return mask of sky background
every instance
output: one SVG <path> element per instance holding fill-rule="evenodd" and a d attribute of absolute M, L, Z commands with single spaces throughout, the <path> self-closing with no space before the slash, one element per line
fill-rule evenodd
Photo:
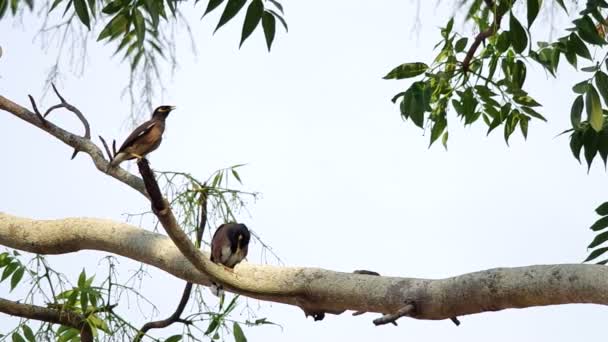
<path fill-rule="evenodd" d="M 290 30 L 287 35 L 279 26 L 272 52 L 267 53 L 261 30 L 257 32 L 238 50 L 242 15 L 212 36 L 220 11 L 203 22 L 198 21 L 204 1 L 193 11 L 191 22 L 199 53 L 193 58 L 186 34 L 178 35 L 178 69 L 164 84 L 168 91 L 154 103 L 176 105 L 178 109 L 169 117 L 163 145 L 150 158 L 154 169 L 187 171 L 204 179 L 216 169 L 240 163 L 248 163 L 240 172 L 246 188 L 263 194 L 239 219 L 260 234 L 287 265 L 318 267 L 347 272 L 366 268 L 391 276 L 442 278 L 490 268 L 556 263 L 581 263 L 594 233 L 587 229 L 596 219 L 593 209 L 606 199 L 606 173 L 598 162 L 589 172 L 570 155 L 567 136 L 554 137 L 569 126 L 569 112 L 573 97 L 570 87 L 582 79 L 563 60 L 559 81 L 548 77 L 537 65 L 529 66 L 527 88 L 541 104 L 549 123 L 532 120 L 527 142 L 516 131 L 507 147 L 500 130 L 486 138 L 483 122 L 464 128 L 451 112 L 449 152 L 439 144 L 428 149 L 428 135 L 408 121 L 404 123 L 390 97 L 408 87 L 409 81 L 388 81 L 380 79 L 392 68 L 404 62 L 433 60 L 432 46 L 440 39 L 438 26 L 444 26 L 454 10 L 451 4 L 424 2 L 419 10 L 415 1 L 314 1 L 284 2 Z M 0 113 L 0 151 L 4 159 L 0 173 L 0 210 L 15 215 L 43 219 L 83 216 L 126 220 L 125 214 L 148 210 L 149 204 L 140 194 L 96 170 L 84 154 L 70 162 L 71 148 L 7 113 Z M 399 320 L 399 326 L 375 327 L 371 321 L 377 314 L 328 316 L 321 323 L 306 319 L 299 308 L 260 302 L 259 315 L 284 327 L 244 328 L 249 341 L 373 340 L 386 341 L 422 338 L 429 340 L 484 341 L 583 340 L 605 336 L 605 308 L 593 305 L 574 305 L 495 312 L 462 317 L 460 328 L 448 321 Z M 125 124 L 130 105 L 120 92 L 128 82 L 126 65 L 111 56 L 115 46 L 90 45 L 84 75 L 64 74 L 59 85 L 63 95 L 87 115 L 95 135 L 124 139 L 131 129 Z M 23 25 L 10 20 L 0 20 L 0 44 L 5 52 L 0 61 L 0 94 L 27 107 L 27 93 L 39 99 L 50 66 L 56 57 L 57 49 L 43 50 L 34 36 L 38 28 L 28 15 Z M 150 297 L 164 316 L 172 312 L 181 294 L 184 281 L 150 268 L 151 278 L 144 279 L 143 293 Z M 81 269 L 103 272 L 99 261 L 106 253 L 86 251 L 48 259 L 74 281 Z M 83 128 L 69 112 L 55 112 L 52 121 L 79 134 Z M 139 324 L 145 321 L 133 303 L 119 308 Z M 550 19 L 542 16 L 536 24 L 540 37 L 547 38 Z M 139 265 L 120 258 L 123 275 L 127 276 Z M 0 315 L 0 331 L 12 329 L 17 321 Z M 250 262 L 260 262 L 260 244 L 250 246 Z M 7 284 L 1 284 L 0 295 L 19 300 L 20 291 L 9 294 Z M 471 35 L 470 27 L 457 20 L 455 28 Z M 39 105 L 45 108 L 56 102 L 49 94 Z M 421 23 L 418 31 L 412 31 L 417 13 Z M 177 331 L 153 332 L 159 337 Z"/>

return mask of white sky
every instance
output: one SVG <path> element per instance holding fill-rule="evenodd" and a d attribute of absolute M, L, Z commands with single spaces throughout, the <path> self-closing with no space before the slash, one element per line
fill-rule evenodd
<path fill-rule="evenodd" d="M 306 1 L 285 3 L 290 30 L 287 35 L 279 27 L 272 53 L 267 54 L 262 33 L 257 31 L 238 51 L 242 15 L 211 37 L 220 13 L 201 23 L 194 14 L 192 23 L 200 54 L 197 59 L 190 56 L 186 34 L 180 37 L 179 70 L 166 85 L 167 95 L 156 103 L 178 105 L 178 110 L 170 116 L 163 146 L 150 157 L 156 170 L 184 170 L 203 178 L 219 168 L 239 163 L 250 163 L 240 172 L 247 189 L 262 192 L 263 196 L 241 219 L 260 234 L 289 265 L 313 266 L 342 271 L 366 268 L 385 275 L 436 278 L 491 268 L 550 263 L 578 263 L 587 255 L 585 248 L 594 235 L 587 228 L 596 218 L 593 209 L 607 198 L 604 168 L 597 163 L 589 175 L 570 155 L 567 137 L 553 138 L 570 124 L 571 85 L 583 77 L 574 75 L 563 60 L 559 82 L 546 76 L 536 65 L 528 71 L 527 89 L 545 106 L 543 112 L 551 122 L 532 121 L 527 143 L 517 131 L 507 148 L 500 130 L 486 138 L 482 122 L 464 129 L 451 112 L 449 153 L 439 145 L 427 150 L 428 137 L 410 122 L 404 124 L 390 98 L 407 87 L 408 81 L 385 81 L 380 78 L 393 67 L 405 61 L 430 61 L 434 57 L 432 48 L 453 9 L 424 2 L 420 15 L 423 24 L 419 33 L 411 33 L 416 7 L 412 1 Z M 70 162 L 71 149 L 10 115 L 0 113 L 0 150 L 4 161 L 0 173 L 0 211 L 35 218 L 86 216 L 125 220 L 123 213 L 147 210 L 150 205 L 134 191 L 95 170 L 87 157 L 80 155 Z M 306 320 L 298 308 L 262 303 L 260 315 L 285 327 L 244 328 L 249 341 L 407 340 L 412 339 L 466 341 L 582 340 L 605 335 L 605 309 L 599 306 L 580 305 L 505 311 L 462 317 L 460 328 L 447 321 L 399 320 L 399 326 L 373 327 L 373 313 L 358 317 L 329 315 L 322 323 Z M 60 85 L 63 94 L 89 117 L 94 136 L 123 137 L 128 133 L 123 124 L 130 107 L 119 95 L 127 80 L 125 66 L 109 57 L 114 48 L 92 45 L 85 74 L 80 78 L 67 73 Z M 56 50 L 43 51 L 32 39 L 36 27 L 23 27 L 1 20 L 0 42 L 5 54 L 0 60 L 0 94 L 27 107 L 29 93 L 38 98 Z M 163 318 L 174 309 L 184 282 L 152 269 L 153 280 L 147 280 L 143 290 L 161 310 Z M 75 281 L 82 266 L 93 272 L 104 253 L 84 252 L 49 259 Z M 79 133 L 82 128 L 70 114 L 57 112 L 51 120 Z M 0 332 L 13 327 L 16 321 L 0 315 Z M 254 245 L 249 261 L 259 262 L 260 245 Z M 8 286 L 0 286 L 1 296 L 18 300 L 19 292 L 7 295 Z M 125 276 L 137 265 L 122 260 Z M 120 308 L 138 318 L 136 306 Z M 45 108 L 56 101 L 48 95 L 41 105 Z M 547 19 L 535 25 L 548 25 Z"/>

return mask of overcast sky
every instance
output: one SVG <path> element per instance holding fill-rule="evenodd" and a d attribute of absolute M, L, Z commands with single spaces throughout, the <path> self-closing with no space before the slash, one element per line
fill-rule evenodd
<path fill-rule="evenodd" d="M 586 228 L 596 219 L 593 209 L 607 198 L 605 168 L 597 164 L 589 173 L 570 156 L 567 137 L 554 137 L 569 126 L 569 110 L 573 97 L 570 86 L 581 79 L 563 60 L 559 81 L 550 78 L 534 64 L 528 71 L 527 89 L 541 103 L 549 124 L 531 120 L 528 142 L 516 131 L 508 148 L 499 130 L 487 138 L 482 121 L 467 129 L 450 113 L 450 139 L 447 153 L 439 144 L 428 149 L 428 136 L 410 122 L 403 123 L 389 98 L 409 85 L 408 81 L 387 81 L 380 78 L 393 67 L 407 61 L 432 61 L 432 48 L 453 9 L 422 1 L 420 31 L 412 33 L 417 4 L 409 1 L 314 1 L 284 2 L 290 30 L 287 35 L 279 27 L 273 51 L 267 54 L 262 32 L 258 31 L 238 50 L 242 16 L 211 36 L 220 13 L 201 23 L 194 14 L 192 23 L 200 55 L 196 59 L 190 54 L 187 35 L 179 35 L 179 68 L 164 85 L 168 91 L 155 105 L 168 104 L 179 107 L 169 118 L 163 145 L 150 158 L 155 169 L 188 171 L 204 179 L 214 170 L 238 163 L 249 163 L 240 173 L 246 189 L 262 192 L 262 198 L 249 206 L 239 219 L 258 232 L 287 265 L 309 266 L 349 272 L 363 268 L 394 276 L 438 278 L 491 268 L 553 263 L 580 263 L 594 234 Z M 583 340 L 605 336 L 606 309 L 592 304 L 503 311 L 462 317 L 460 328 L 448 321 L 399 320 L 399 326 L 374 327 L 375 313 L 352 318 L 349 313 L 314 322 L 295 307 L 262 303 L 259 315 L 282 325 L 244 329 L 250 341 L 424 340 L 483 341 Z M 0 112 L 0 150 L 2 155 L 0 211 L 38 219 L 84 216 L 126 220 L 123 214 L 149 210 L 146 200 L 126 186 L 98 172 L 84 154 L 70 162 L 71 149 L 9 114 Z M 126 66 L 110 56 L 114 47 L 92 44 L 83 77 L 66 73 L 59 84 L 64 95 L 88 116 L 95 136 L 123 137 L 129 133 L 124 121 L 130 106 L 119 94 L 127 82 Z M 27 93 L 38 97 L 57 50 L 42 51 L 39 43 L 32 40 L 37 25 L 15 26 L 11 21 L 1 20 L 0 43 L 5 53 L 0 60 L 0 94 L 27 107 Z M 183 281 L 150 268 L 151 278 L 144 280 L 143 292 L 153 300 L 164 316 L 172 312 L 181 294 Z M 94 273 L 105 253 L 85 251 L 69 255 L 48 258 L 73 281 L 83 266 Z M 71 114 L 56 112 L 51 120 L 78 133 L 82 128 Z M 0 332 L 12 328 L 16 321 L 0 315 Z M 138 265 L 121 259 L 122 274 L 128 276 Z M 251 246 L 250 262 L 260 262 L 260 244 Z M 142 323 L 135 305 L 119 309 Z M 19 292 L 8 295 L 8 286 L 0 286 L 1 296 L 19 300 Z M 45 108 L 56 101 L 48 95 L 41 104 Z M 548 26 L 546 18 L 535 25 Z M 468 29 L 457 22 L 456 29 Z"/>

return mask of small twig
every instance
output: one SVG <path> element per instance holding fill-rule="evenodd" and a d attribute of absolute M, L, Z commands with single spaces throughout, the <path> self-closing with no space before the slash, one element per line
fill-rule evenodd
<path fill-rule="evenodd" d="M 388 314 L 374 320 L 373 322 L 376 326 L 391 323 L 396 323 L 396 320 L 404 316 L 410 316 L 414 314 L 415 310 L 415 305 L 413 301 L 409 301 L 406 305 L 393 314 Z"/>
<path fill-rule="evenodd" d="M 34 112 L 42 124 L 42 125 L 46 125 L 46 121 L 38 109 L 36 103 L 34 99 L 31 95 L 28 95 L 29 98 L 33 108 Z"/>
<path fill-rule="evenodd" d="M 64 108 L 72 112 L 77 116 L 84 126 L 85 130 L 84 138 L 90 140 L 91 136 L 90 130 L 90 126 L 87 120 L 80 110 L 66 101 L 65 99 L 59 92 L 52 82 L 52 87 L 55 93 L 62 103 L 55 105 L 48 108 L 46 112 L 42 115 L 38 109 L 36 104 L 32 96 L 28 95 L 34 111 L 36 115 L 44 126 L 46 123 L 46 118 L 54 109 Z M 76 155 L 80 152 L 76 147 L 70 159 L 74 159 Z"/>
<path fill-rule="evenodd" d="M 380 276 L 380 274 L 378 272 L 366 270 L 356 270 L 352 273 L 357 274 L 359 274 L 375 276 Z M 353 313 L 352 312 L 352 316 L 358 316 L 363 314 L 367 312 L 363 311 L 357 311 Z M 394 321 L 390 323 L 394 324 L 393 325 L 397 326 L 397 323 Z"/>
<path fill-rule="evenodd" d="M 101 136 L 98 136 L 102 143 L 106 153 L 107 153 L 109 161 L 111 162 L 113 159 L 115 155 L 115 153 L 113 154 L 111 153 L 109 148 L 104 138 L 100 135 Z M 115 140 L 114 141 L 115 143 Z"/>

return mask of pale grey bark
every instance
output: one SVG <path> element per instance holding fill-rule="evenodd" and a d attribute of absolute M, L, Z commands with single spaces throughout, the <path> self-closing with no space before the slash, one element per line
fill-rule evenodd
<path fill-rule="evenodd" d="M 261 299 L 299 306 L 311 312 L 324 311 L 338 313 L 348 310 L 388 313 L 396 312 L 411 301 L 415 304 L 414 318 L 435 320 L 488 311 L 558 304 L 581 303 L 608 304 L 608 270 L 605 266 L 580 264 L 538 265 L 525 267 L 492 269 L 438 280 L 376 276 L 337 272 L 314 268 L 279 267 L 244 262 L 235 268 L 235 279 L 239 285 L 254 286 L 261 291 L 269 290 L 267 294 L 252 296 Z M 58 220 L 33 220 L 2 213 L 0 217 L 0 245 L 30 252 L 45 254 L 60 254 L 84 250 L 100 250 L 119 255 L 154 266 L 185 280 L 204 285 L 210 284 L 208 278 L 189 263 L 169 238 L 130 225 L 109 220 L 88 218 L 73 218 Z"/>

